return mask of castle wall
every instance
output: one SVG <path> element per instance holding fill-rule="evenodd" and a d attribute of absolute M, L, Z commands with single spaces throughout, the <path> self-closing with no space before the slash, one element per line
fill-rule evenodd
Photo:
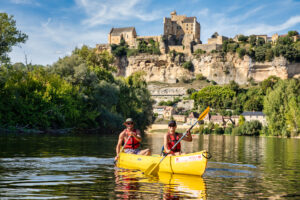
<path fill-rule="evenodd" d="M 193 50 L 194 52 L 199 49 L 200 49 L 207 52 L 211 52 L 213 50 L 220 50 L 222 49 L 222 45 L 216 44 L 198 44 L 193 46 Z"/>
<path fill-rule="evenodd" d="M 228 38 L 223 36 L 217 36 L 217 38 L 209 38 L 208 40 L 208 44 L 218 44 L 222 45 L 225 40 L 228 40 Z"/>
<path fill-rule="evenodd" d="M 96 44 L 96 53 L 99 53 L 105 51 L 111 52 L 111 49 L 109 44 Z"/>
<path fill-rule="evenodd" d="M 137 39 L 142 39 L 148 42 L 151 38 L 152 39 L 157 42 L 160 42 L 162 37 L 163 36 L 137 36 L 136 40 Z"/>
<path fill-rule="evenodd" d="M 184 53 L 188 51 L 189 50 L 182 47 L 184 46 L 180 45 L 176 45 L 172 46 L 169 46 L 169 51 L 175 50 L 175 51 L 180 53 Z"/>

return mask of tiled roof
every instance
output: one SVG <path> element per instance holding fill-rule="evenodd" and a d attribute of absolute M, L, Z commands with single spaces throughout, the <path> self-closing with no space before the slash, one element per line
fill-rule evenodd
<path fill-rule="evenodd" d="M 122 34 L 124 32 L 131 32 L 135 30 L 135 28 L 133 27 L 125 27 L 121 28 L 112 28 L 110 32 L 111 35 L 114 36 L 118 36 Z"/>

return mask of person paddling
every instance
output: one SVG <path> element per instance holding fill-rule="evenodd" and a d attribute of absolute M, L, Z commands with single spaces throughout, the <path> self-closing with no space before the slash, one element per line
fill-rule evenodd
<path fill-rule="evenodd" d="M 149 149 L 145 149 L 143 150 L 139 149 L 141 141 L 142 141 L 140 130 L 134 128 L 134 123 L 132 118 L 128 118 L 124 123 L 124 124 L 126 127 L 126 129 L 125 129 L 120 133 L 117 146 L 116 147 L 116 155 L 115 160 L 117 160 L 119 156 L 120 151 L 123 143 L 124 141 L 124 152 L 126 153 L 144 155 L 150 155 L 150 151 Z"/>
<path fill-rule="evenodd" d="M 177 145 L 172 152 L 171 149 L 182 136 L 182 134 L 176 132 L 176 130 L 177 126 L 176 121 L 172 120 L 168 122 L 168 132 L 164 137 L 164 152 L 166 153 L 170 152 L 169 156 L 170 155 L 180 155 L 181 153 L 181 146 L 180 141 Z M 188 132 L 184 138 L 181 140 L 184 140 L 190 142 L 192 141 L 192 137 L 190 132 Z"/>

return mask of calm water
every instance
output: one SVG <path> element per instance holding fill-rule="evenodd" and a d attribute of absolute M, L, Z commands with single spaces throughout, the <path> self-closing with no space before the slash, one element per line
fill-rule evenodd
<path fill-rule="evenodd" d="M 186 153 L 206 149 L 214 156 L 209 161 L 207 170 L 203 177 L 180 175 L 162 174 L 157 178 L 145 177 L 142 172 L 115 168 L 113 162 L 115 154 L 116 136 L 99 136 L 95 135 L 75 136 L 37 136 L 0 136 L 0 199 L 290 199 L 300 199 L 300 139 L 262 138 L 206 135 L 196 139 L 191 143 L 183 143 L 183 149 Z M 151 148 L 154 153 L 159 153 L 162 145 L 162 137 L 158 135 L 146 136 L 143 147 Z"/>

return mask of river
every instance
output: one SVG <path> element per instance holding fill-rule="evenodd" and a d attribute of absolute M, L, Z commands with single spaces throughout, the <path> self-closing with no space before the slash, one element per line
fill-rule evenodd
<path fill-rule="evenodd" d="M 183 151 L 187 153 L 206 149 L 214 156 L 209 160 L 206 172 L 203 177 L 182 175 L 162 174 L 157 178 L 146 177 L 139 171 L 115 168 L 113 161 L 117 136 L 82 135 L 70 136 L 36 135 L 0 135 L 0 199 L 291 199 L 300 199 L 300 139 L 275 138 L 208 135 L 201 135 L 190 143 L 182 142 Z M 163 142 L 162 136 L 158 134 L 144 135 L 143 148 L 151 148 L 154 153 L 159 153 Z"/>

